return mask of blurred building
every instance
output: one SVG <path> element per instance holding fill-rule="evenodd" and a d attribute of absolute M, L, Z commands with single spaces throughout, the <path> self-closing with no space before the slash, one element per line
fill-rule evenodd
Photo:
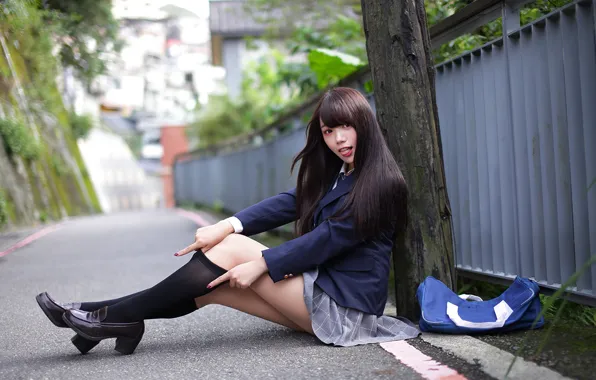
<path fill-rule="evenodd" d="M 247 4 L 245 0 L 209 0 L 209 30 L 211 37 L 211 61 L 213 65 L 222 67 L 225 71 L 225 82 L 228 93 L 232 98 L 240 96 L 244 70 L 249 62 L 256 60 L 268 55 L 272 47 L 286 54 L 286 60 L 296 62 L 307 62 L 306 54 L 295 54 L 291 55 L 286 46 L 286 40 L 289 30 L 282 30 L 282 27 L 277 27 L 276 32 L 277 38 L 272 38 L 268 35 L 267 41 L 263 38 L 269 26 L 254 19 L 253 17 L 264 19 L 274 18 L 281 21 L 285 17 L 281 9 L 272 10 L 267 14 L 261 14 L 257 11 L 251 12 L 246 11 Z M 306 16 L 310 12 L 304 10 Z"/>
<path fill-rule="evenodd" d="M 251 18 L 244 9 L 245 2 L 241 0 L 223 1 L 209 0 L 209 8 L 209 29 L 211 37 L 211 57 L 213 65 L 220 66 L 225 69 L 225 81 L 229 95 L 234 98 L 240 94 L 243 70 L 247 62 L 261 55 L 265 54 L 269 46 L 258 38 L 265 33 L 266 27 Z M 248 49 L 246 37 L 253 37 L 255 49 Z"/>
<path fill-rule="evenodd" d="M 120 36 L 125 45 L 121 52 L 110 62 L 108 74 L 98 79 L 97 87 L 102 111 L 106 114 L 111 112 L 127 119 L 130 129 L 144 133 L 143 139 L 142 156 L 149 159 L 160 159 L 163 153 L 160 144 L 158 129 L 165 125 L 188 125 L 193 119 L 197 105 L 207 103 L 209 95 L 221 91 L 224 76 L 223 69 L 210 64 L 211 56 L 207 6 L 196 6 L 201 2 L 165 0 L 113 0 L 113 16 L 120 21 Z M 107 123 L 114 122 L 114 118 L 107 117 Z"/>

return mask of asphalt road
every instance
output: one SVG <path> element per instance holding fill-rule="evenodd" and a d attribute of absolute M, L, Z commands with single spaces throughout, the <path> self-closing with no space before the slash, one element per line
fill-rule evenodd
<path fill-rule="evenodd" d="M 118 379 L 255 379 L 259 378 L 326 379 L 421 379 L 420 375 L 402 364 L 377 344 L 347 348 L 328 347 L 318 342 L 315 338 L 221 306 L 209 306 L 179 319 L 147 321 L 145 337 L 133 355 L 123 356 L 113 350 L 114 340 L 104 341 L 87 355 L 80 355 L 70 341 L 72 330 L 53 326 L 35 303 L 35 294 L 46 291 L 60 301 L 96 300 L 117 297 L 146 288 L 161 280 L 186 262 L 191 257 L 176 258 L 172 254 L 190 242 L 196 228 L 194 223 L 169 210 L 156 209 L 72 219 L 59 229 L 24 247 L 0 258 L 0 379 L 65 379 L 69 378 Z"/>

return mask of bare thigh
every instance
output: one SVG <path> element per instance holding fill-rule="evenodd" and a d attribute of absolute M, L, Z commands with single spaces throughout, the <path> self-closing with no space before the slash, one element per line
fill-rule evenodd
<path fill-rule="evenodd" d="M 309 314 L 303 296 L 304 282 L 303 277 L 299 275 L 274 283 L 267 272 L 251 285 L 251 289 L 281 314 L 307 332 L 313 333 Z M 231 234 L 220 243 L 205 253 L 212 262 L 228 270 L 240 264 L 260 258 L 263 250 L 268 249 L 264 245 L 248 237 L 237 234 Z"/>
<path fill-rule="evenodd" d="M 228 284 L 224 284 L 206 295 L 196 298 L 195 302 L 198 308 L 211 304 L 215 304 L 229 307 L 240 311 L 287 327 L 299 331 L 304 331 L 302 328 L 286 317 L 257 294 L 256 292 L 249 288 L 246 289 L 234 288 L 229 287 Z"/>

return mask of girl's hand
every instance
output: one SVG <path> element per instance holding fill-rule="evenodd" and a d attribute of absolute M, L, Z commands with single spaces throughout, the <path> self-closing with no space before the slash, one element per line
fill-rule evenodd
<path fill-rule="evenodd" d="M 238 265 L 231 269 L 223 275 L 208 284 L 207 288 L 211 288 L 229 280 L 229 286 L 233 288 L 235 287 L 244 289 L 250 287 L 252 283 L 268 270 L 265 260 L 261 257 L 259 259 Z"/>
<path fill-rule="evenodd" d="M 206 252 L 219 243 L 230 234 L 234 232 L 233 226 L 227 221 L 223 220 L 215 224 L 197 229 L 195 236 L 195 242 L 187 247 L 175 253 L 175 256 L 181 256 L 193 251 L 201 250 L 205 253 Z"/>

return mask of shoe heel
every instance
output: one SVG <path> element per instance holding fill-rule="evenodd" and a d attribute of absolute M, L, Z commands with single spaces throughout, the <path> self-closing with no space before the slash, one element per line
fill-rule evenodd
<path fill-rule="evenodd" d="M 98 344 L 99 344 L 99 341 L 95 341 L 84 338 L 81 336 L 77 334 L 71 338 L 71 341 L 76 348 L 82 353 L 80 354 L 85 354 L 93 348 Z"/>
<path fill-rule="evenodd" d="M 126 338 L 120 337 L 116 339 L 115 350 L 119 352 L 124 355 L 128 355 L 133 353 L 140 342 L 143 336 L 144 332 L 144 325 L 141 331 L 136 338 Z"/>

